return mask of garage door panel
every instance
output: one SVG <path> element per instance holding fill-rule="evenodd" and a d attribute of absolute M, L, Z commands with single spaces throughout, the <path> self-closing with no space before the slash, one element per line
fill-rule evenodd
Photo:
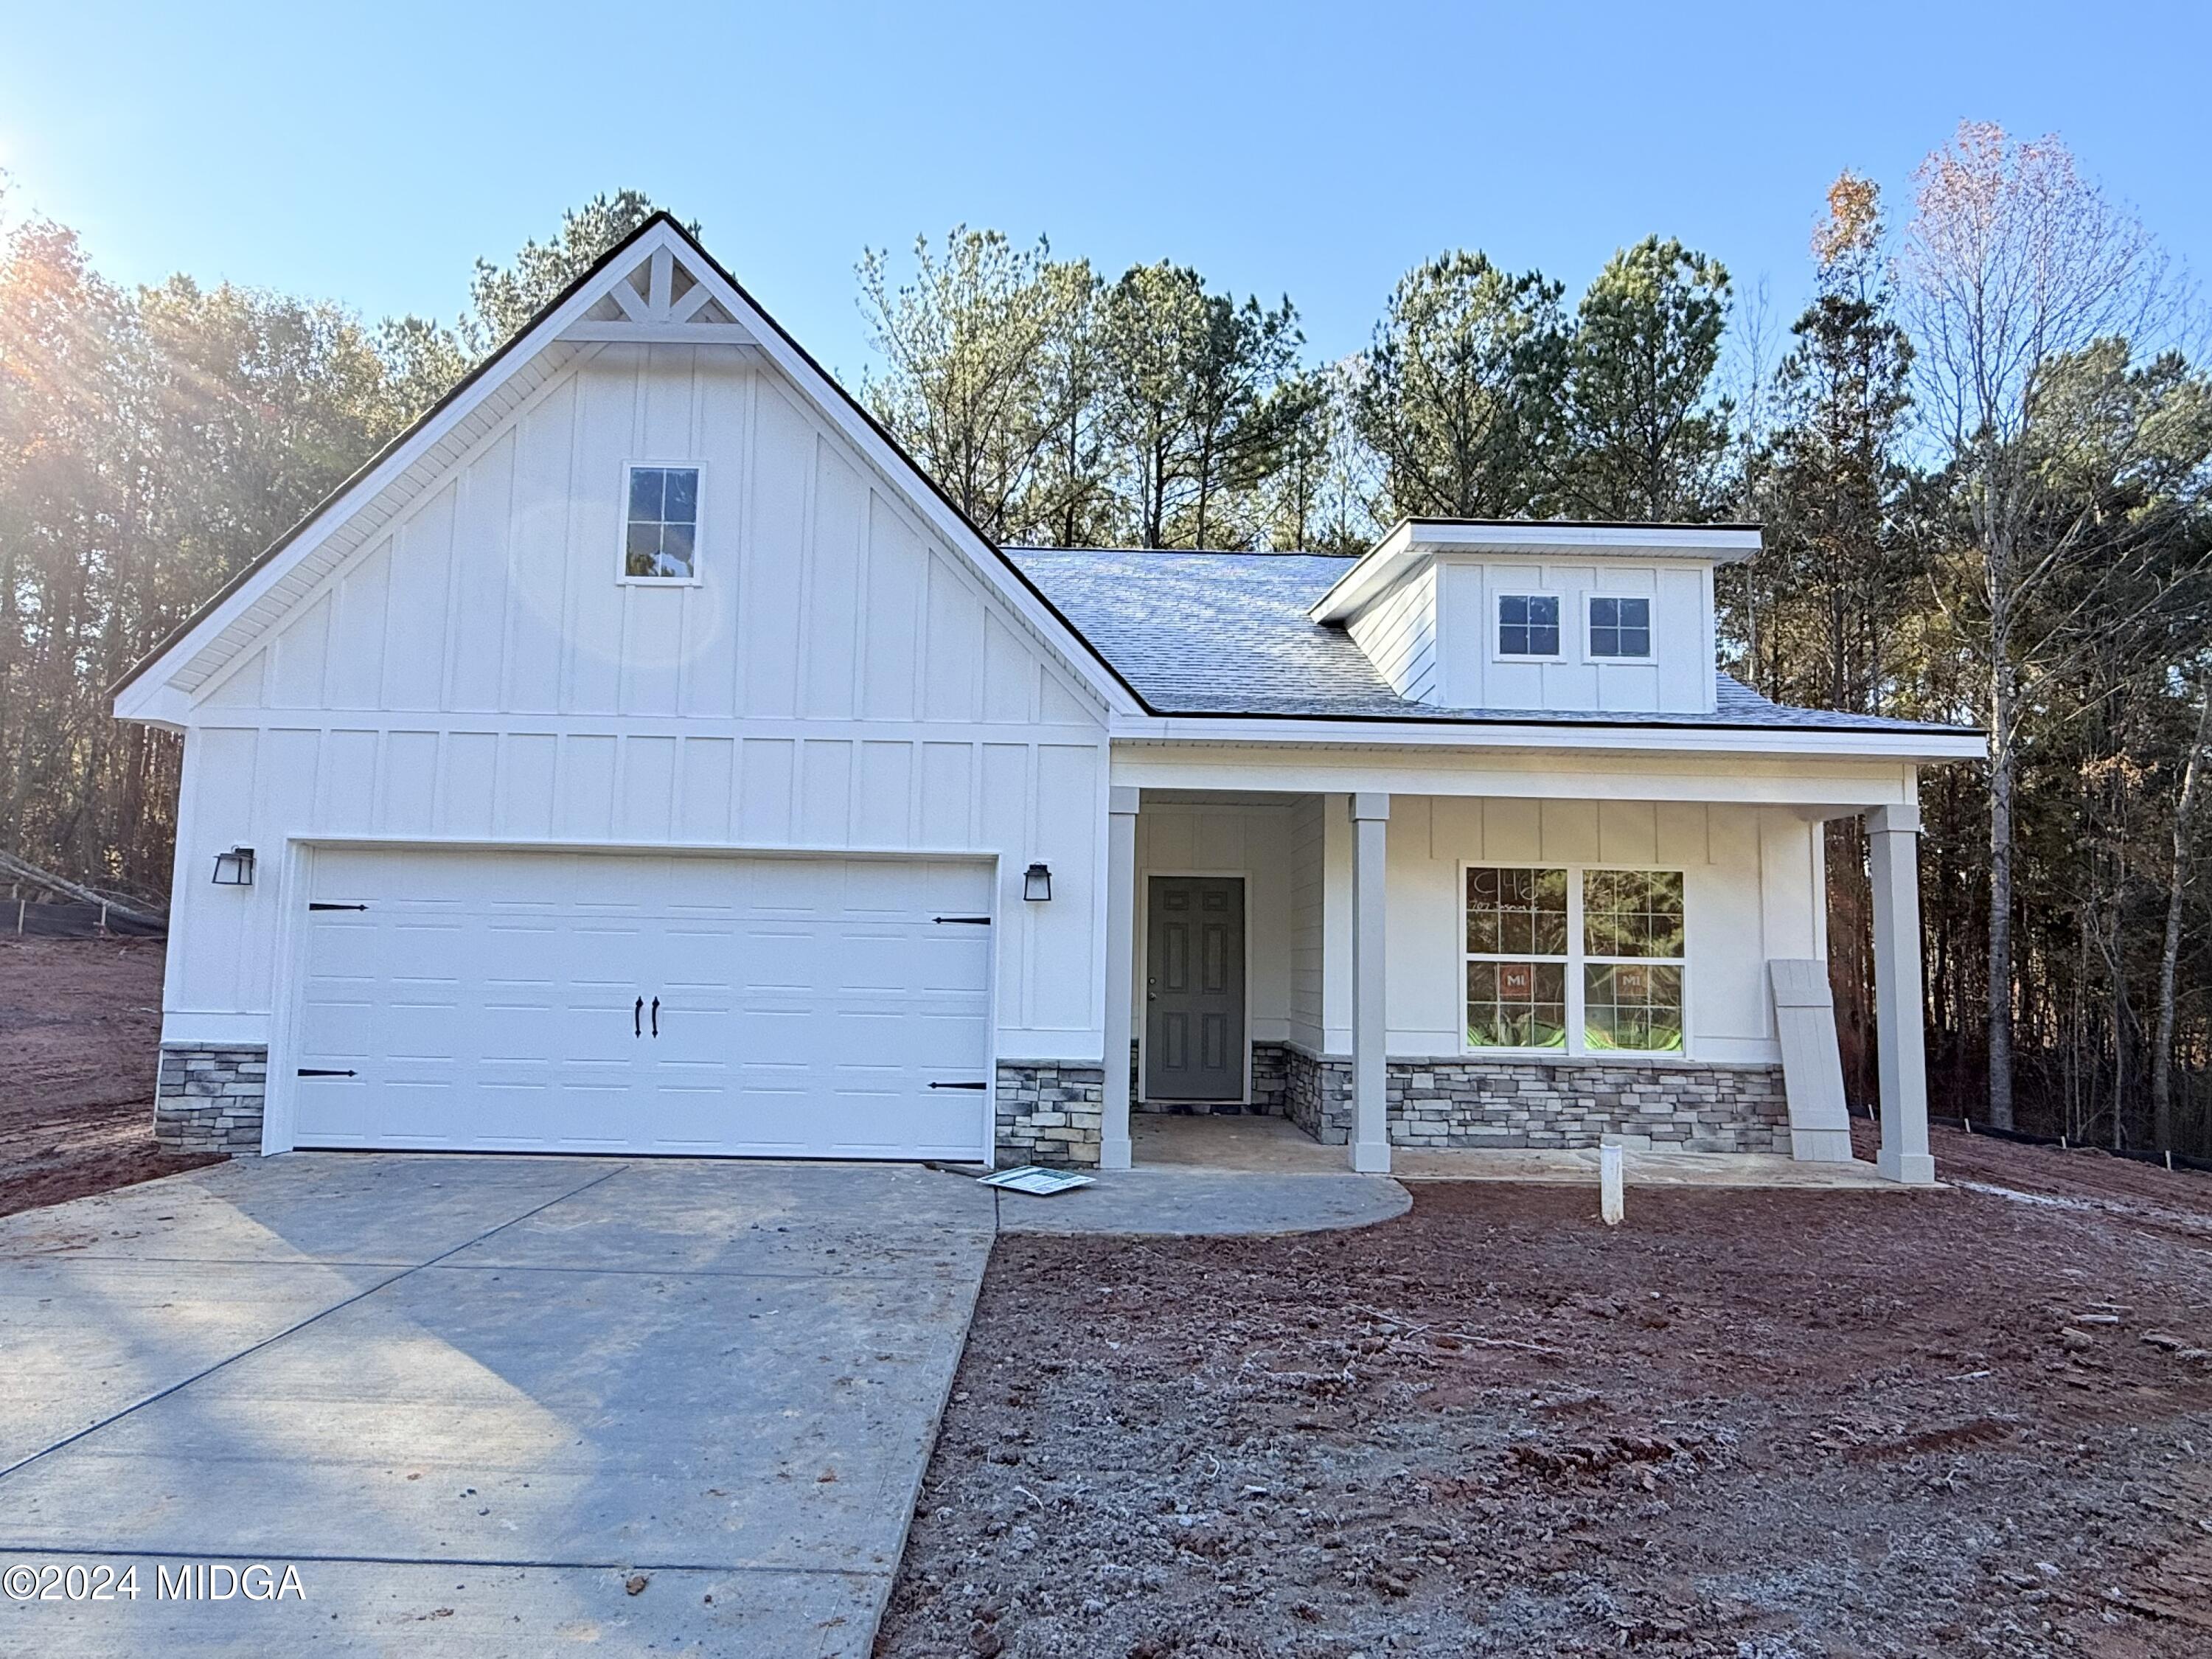
<path fill-rule="evenodd" d="M 968 915 L 987 915 L 991 909 L 993 878 L 989 867 L 983 864 L 946 861 L 921 861 L 908 866 L 918 887 L 919 908 L 934 913 L 944 912 Z"/>
<path fill-rule="evenodd" d="M 739 982 L 750 992 L 784 991 L 802 995 L 810 993 L 819 982 L 823 941 L 814 930 L 794 925 L 751 925 L 740 929 L 734 946 L 739 956 L 735 965 Z"/>
<path fill-rule="evenodd" d="M 307 974 L 333 977 L 372 977 L 381 970 L 382 929 L 357 913 L 310 913 L 315 924 L 309 931 L 302 959 Z"/>
<path fill-rule="evenodd" d="M 792 860 L 763 860 L 747 865 L 744 908 L 756 913 L 811 918 L 842 907 L 845 866 L 827 861 L 816 867 L 808 861 Z"/>
<path fill-rule="evenodd" d="M 398 1066 L 413 1071 L 428 1066 L 447 1071 L 468 1058 L 461 1045 L 464 1018 L 459 1008 L 451 1006 L 391 1005 L 380 1036 L 380 1052 Z"/>
<path fill-rule="evenodd" d="M 829 1151 L 832 1156 L 862 1157 L 899 1155 L 896 1149 L 914 1148 L 908 1156 L 969 1157 L 981 1131 L 981 1096 L 966 1094 L 921 1103 L 902 1098 L 848 1097 L 839 1120 L 837 1137 Z"/>
<path fill-rule="evenodd" d="M 548 1064 L 561 1050 L 563 1030 L 568 1022 L 561 1011 L 541 1005 L 503 1006 L 494 1003 L 482 1009 L 477 1030 L 477 1053 L 489 1062 Z"/>
<path fill-rule="evenodd" d="M 358 1079 L 298 1080 L 298 1144 L 888 1157 L 983 1157 L 988 1146 L 987 1097 L 976 1091 L 930 1091 L 929 1082 L 981 1080 L 988 1065 L 990 929 L 933 918 L 985 914 L 992 895 L 988 867 L 927 861 L 347 849 L 319 854 L 310 886 L 318 901 L 366 904 L 365 910 L 311 912 L 304 950 L 300 1064 L 358 1071 Z M 641 1030 L 637 1002 L 658 998 L 660 1036 Z"/>
<path fill-rule="evenodd" d="M 989 945 L 987 939 L 958 940 L 942 937 L 921 940 L 908 957 L 909 969 L 903 981 L 916 992 L 980 996 L 975 988 L 988 981 Z"/>
<path fill-rule="evenodd" d="M 921 1051 L 921 1032 L 916 1024 L 899 1015 L 880 1012 L 846 1011 L 832 1015 L 829 1022 L 832 1052 L 838 1057 L 834 1074 L 842 1078 L 853 1067 L 896 1068 L 900 1074 L 915 1065 L 927 1066 L 931 1056 Z"/>

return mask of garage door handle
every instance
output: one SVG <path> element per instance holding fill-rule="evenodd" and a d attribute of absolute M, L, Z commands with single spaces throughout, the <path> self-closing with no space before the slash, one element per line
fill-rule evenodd
<path fill-rule="evenodd" d="M 933 1090 L 984 1091 L 988 1086 L 984 1081 L 932 1081 L 927 1086 Z"/>
<path fill-rule="evenodd" d="M 644 1006 L 644 999 L 640 995 L 634 1008 L 634 1036 L 642 1036 L 642 1012 Z"/>
<path fill-rule="evenodd" d="M 353 1069 L 298 1068 L 297 1075 L 303 1078 L 323 1077 L 353 1077 L 357 1074 Z"/>
<path fill-rule="evenodd" d="M 661 1000 L 656 996 L 652 1001 L 651 1009 L 651 1033 L 657 1040 L 658 1033 L 658 1012 Z"/>

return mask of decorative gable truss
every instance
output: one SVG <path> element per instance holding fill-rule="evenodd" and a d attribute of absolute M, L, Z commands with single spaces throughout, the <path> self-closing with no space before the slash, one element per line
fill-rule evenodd
<path fill-rule="evenodd" d="M 1115 714 L 1142 713 L 1142 700 L 1031 582 L 968 520 L 856 403 L 669 216 L 658 215 L 619 244 L 535 319 L 139 663 L 114 689 L 116 716 L 182 729 L 196 694 L 222 675 L 337 570 L 564 370 L 592 355 L 624 343 L 708 345 L 732 349 L 775 371 L 830 420 L 923 524 L 969 560 L 1022 627 Z"/>
<path fill-rule="evenodd" d="M 669 246 L 662 245 L 628 271 L 579 318 L 562 329 L 556 337 L 569 343 L 630 343 L 730 345 L 761 356 L 757 338 L 714 297 L 712 289 Z"/>

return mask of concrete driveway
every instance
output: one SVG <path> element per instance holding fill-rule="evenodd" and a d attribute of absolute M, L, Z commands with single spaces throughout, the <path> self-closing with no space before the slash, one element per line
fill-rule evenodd
<path fill-rule="evenodd" d="M 21 1601 L 21 1573 L 0 1583 L 0 1650 L 50 1654 L 544 1652 L 548 1650 L 860 1656 L 871 1642 L 965 1334 L 995 1224 L 993 1194 L 963 1178 L 914 1167 L 459 1156 L 301 1154 L 231 1164 L 0 1221 L 0 1570 L 57 1564 L 56 1600 Z M 180 1563 L 295 1568 L 301 1595 L 176 1600 Z M 137 1600 L 68 1600 L 133 1567 Z"/>

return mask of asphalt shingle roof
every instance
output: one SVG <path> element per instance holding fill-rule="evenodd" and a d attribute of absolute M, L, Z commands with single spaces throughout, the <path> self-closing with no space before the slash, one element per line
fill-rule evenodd
<path fill-rule="evenodd" d="M 1538 723 L 1960 732 L 1969 729 L 1777 704 L 1724 673 L 1718 679 L 1717 711 L 1705 714 L 1444 708 L 1401 698 L 1344 629 L 1312 623 L 1306 611 L 1349 568 L 1343 558 L 1323 556 L 1011 548 L 1005 552 L 1155 709 L 1165 714 L 1381 719 L 1448 722 Z"/>

